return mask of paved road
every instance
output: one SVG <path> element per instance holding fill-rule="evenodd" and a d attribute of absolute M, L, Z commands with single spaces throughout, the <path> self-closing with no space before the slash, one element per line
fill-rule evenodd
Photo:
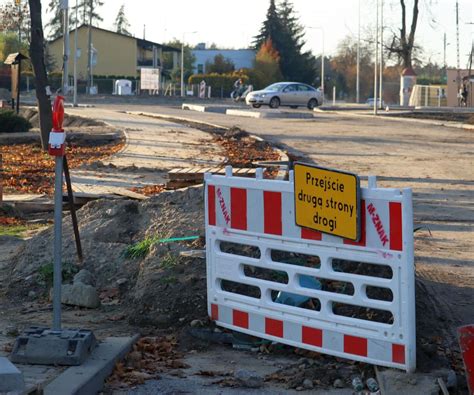
<path fill-rule="evenodd" d="M 474 252 L 473 248 L 474 200 L 474 132 L 461 129 L 420 123 L 407 120 L 391 120 L 343 114 L 321 113 L 311 120 L 252 119 L 215 114 L 184 111 L 176 107 L 148 106 L 142 103 L 138 106 L 129 103 L 125 105 L 115 104 L 101 106 L 110 111 L 143 111 L 174 117 L 183 117 L 230 127 L 237 126 L 262 137 L 287 150 L 291 154 L 321 165 L 357 173 L 361 176 L 376 175 L 380 186 L 402 188 L 411 187 L 414 191 L 415 225 L 426 227 L 415 235 L 417 274 L 425 280 L 423 291 L 432 294 L 437 306 L 452 331 L 457 325 L 470 323 L 474 314 L 474 306 L 468 302 L 474 300 Z"/>
<path fill-rule="evenodd" d="M 129 194 L 126 188 L 162 184 L 166 182 L 166 172 L 173 168 L 192 167 L 201 165 L 209 167 L 217 166 L 224 160 L 220 147 L 211 144 L 212 136 L 201 131 L 163 120 L 143 117 L 119 112 L 114 109 L 89 108 L 87 109 L 67 109 L 68 113 L 90 117 L 105 122 L 126 132 L 127 142 L 123 150 L 109 159 L 102 161 L 105 167 L 76 169 L 72 171 L 72 177 L 73 187 L 76 192 L 104 195 L 112 193 Z"/>

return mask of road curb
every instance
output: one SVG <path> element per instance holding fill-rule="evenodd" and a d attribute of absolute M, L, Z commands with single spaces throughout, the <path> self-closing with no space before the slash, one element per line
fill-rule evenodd
<path fill-rule="evenodd" d="M 137 334 L 131 337 L 111 337 L 107 338 L 97 346 L 88 359 L 81 365 L 68 368 L 54 380 L 44 388 L 43 395 L 86 395 L 95 394 L 102 390 L 105 380 L 112 372 L 116 362 L 124 358 L 126 354 L 130 351 L 134 343 L 139 339 L 139 335 Z"/>
<path fill-rule="evenodd" d="M 445 121 L 410 118 L 400 117 L 396 117 L 388 115 L 377 115 L 370 114 L 356 113 L 352 111 L 324 110 L 317 109 L 316 112 L 321 113 L 327 113 L 350 116 L 371 118 L 382 119 L 393 121 L 412 123 L 417 123 L 436 126 L 441 126 L 467 130 L 474 130 L 474 125 L 470 125 L 456 122 Z"/>
<path fill-rule="evenodd" d="M 182 117 L 171 116 L 157 113 L 141 112 L 134 112 L 126 111 L 127 114 L 144 116 L 168 120 L 173 119 L 181 121 L 199 124 L 220 129 L 225 130 L 229 130 L 231 128 L 220 125 L 210 123 L 203 121 L 196 120 L 188 118 Z M 280 161 L 289 161 L 289 158 L 286 152 L 272 145 L 272 147 L 280 156 Z M 277 179 L 285 179 L 287 173 L 289 169 L 283 171 L 281 167 L 280 168 L 277 175 Z M 258 141 L 266 141 L 260 137 L 255 135 L 249 134 L 250 137 Z"/>

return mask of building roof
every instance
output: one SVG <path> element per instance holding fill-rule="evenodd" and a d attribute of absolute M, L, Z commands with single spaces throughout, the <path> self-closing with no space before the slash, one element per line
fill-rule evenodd
<path fill-rule="evenodd" d="M 154 47 L 161 48 L 165 52 L 181 52 L 181 50 L 176 48 L 147 40 L 141 39 L 135 37 L 105 29 L 94 26 L 92 26 L 92 29 L 101 31 L 132 39 L 136 40 L 138 46 L 145 48 L 150 48 Z M 63 38 L 62 35 L 49 42 L 50 44 L 55 42 Z M 77 28 L 78 30 L 84 28 L 88 28 L 88 24 L 83 24 Z M 72 29 L 69 34 L 72 34 L 76 29 Z"/>

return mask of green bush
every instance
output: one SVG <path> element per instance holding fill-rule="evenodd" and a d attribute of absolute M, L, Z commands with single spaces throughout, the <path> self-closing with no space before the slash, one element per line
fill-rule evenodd
<path fill-rule="evenodd" d="M 14 111 L 8 110 L 0 110 L 0 133 L 8 133 L 29 132 L 27 131 L 33 127 L 30 122 L 24 118 L 15 114 Z"/>

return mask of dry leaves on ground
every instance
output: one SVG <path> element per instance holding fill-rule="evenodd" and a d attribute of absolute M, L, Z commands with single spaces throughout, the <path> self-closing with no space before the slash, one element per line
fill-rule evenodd
<path fill-rule="evenodd" d="M 112 387 L 118 387 L 131 386 L 141 384 L 146 380 L 153 379 L 159 379 L 159 374 L 169 369 L 181 369 L 189 367 L 182 361 L 183 355 L 175 350 L 178 344 L 175 336 L 166 336 L 161 338 L 155 337 L 146 337 L 142 338 L 134 345 L 133 350 L 129 353 L 124 361 L 117 363 L 113 372 L 106 383 Z"/>
<path fill-rule="evenodd" d="M 53 195 L 54 187 L 54 158 L 49 156 L 47 152 L 43 151 L 38 143 L 28 144 L 0 145 L 0 153 L 3 157 L 3 177 L 4 193 L 20 193 L 43 194 Z M 89 147 L 72 145 L 68 145 L 66 152 L 69 166 L 72 169 L 85 164 L 90 164 L 96 161 L 104 159 L 121 150 L 123 146 L 123 142 L 119 142 L 100 146 Z"/>

